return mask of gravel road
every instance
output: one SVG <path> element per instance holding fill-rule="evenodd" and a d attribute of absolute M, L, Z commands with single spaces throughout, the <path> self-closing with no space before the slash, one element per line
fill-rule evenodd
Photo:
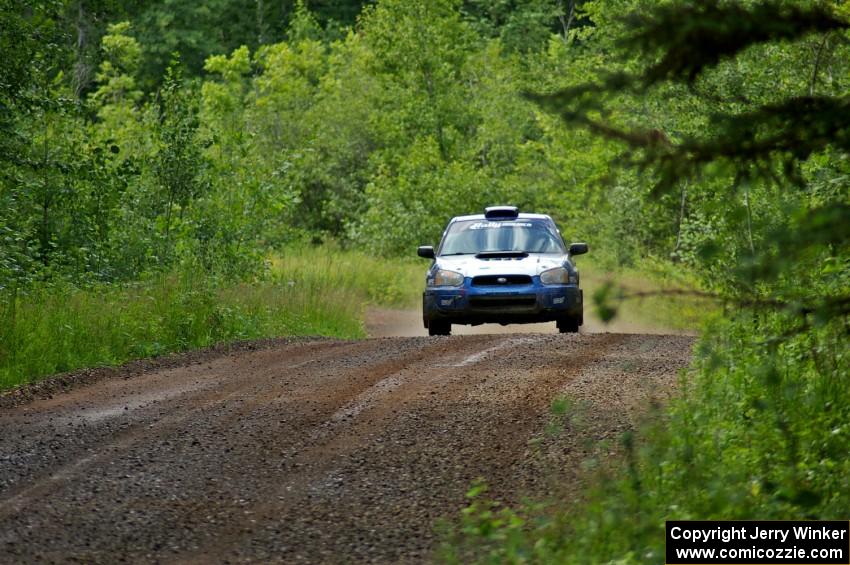
<path fill-rule="evenodd" d="M 78 376 L 0 399 L 0 562 L 195 562 L 428 562 L 438 538 L 433 525 L 441 518 L 456 518 L 472 481 L 481 476 L 491 485 L 490 495 L 505 501 L 576 493 L 580 463 L 590 455 L 609 457 L 621 432 L 634 425 L 650 399 L 667 397 L 675 387 L 677 372 L 689 362 L 693 337 L 631 334 L 507 334 L 454 336 L 446 338 L 389 338 L 354 341 L 313 340 L 265 342 L 254 346 L 185 355 L 169 362 L 135 363 L 128 368 Z M 570 400 L 571 421 L 558 437 L 545 434 L 552 400 L 563 395 Z"/>

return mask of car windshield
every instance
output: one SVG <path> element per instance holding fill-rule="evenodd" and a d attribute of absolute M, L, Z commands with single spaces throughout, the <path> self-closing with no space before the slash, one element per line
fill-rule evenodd
<path fill-rule="evenodd" d="M 457 221 L 451 224 L 443 242 L 440 253 L 441 256 L 451 255 L 472 254 L 484 252 L 564 253 L 565 249 L 562 240 L 551 221 L 540 219 L 521 219 L 506 221 L 472 220 Z"/>

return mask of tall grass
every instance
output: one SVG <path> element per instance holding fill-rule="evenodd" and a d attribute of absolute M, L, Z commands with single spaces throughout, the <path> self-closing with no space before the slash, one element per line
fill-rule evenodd
<path fill-rule="evenodd" d="M 397 307 L 412 307 L 420 303 L 427 263 L 421 259 L 401 258 L 384 258 L 356 251 L 341 251 L 330 244 L 318 247 L 304 247 L 292 248 L 271 258 L 271 273 L 279 280 L 309 291 L 316 296 L 333 296 L 348 293 L 355 294 L 368 304 Z"/>
<path fill-rule="evenodd" d="M 595 308 L 592 298 L 597 289 L 610 280 L 626 297 L 615 302 L 618 308 L 616 320 L 639 326 L 668 328 L 679 330 L 697 331 L 710 319 L 721 311 L 721 306 L 718 302 L 703 298 L 675 293 L 682 290 L 689 291 L 701 288 L 695 276 L 686 270 L 669 264 L 648 259 L 638 267 L 608 269 L 602 265 L 606 264 L 590 256 L 578 258 L 585 295 L 585 309 Z"/>
<path fill-rule="evenodd" d="M 395 306 L 411 304 L 417 295 L 424 266 L 409 262 L 386 261 L 355 252 L 345 252 L 334 248 L 303 248 L 282 251 L 269 260 L 269 269 L 256 281 L 235 283 L 219 281 L 205 273 L 192 271 L 158 276 L 129 285 L 103 285 L 81 289 L 68 284 L 35 285 L 13 295 L 2 297 L 0 332 L 0 388 L 6 388 L 60 372 L 100 365 L 115 365 L 134 359 L 207 346 L 217 343 L 262 337 L 315 335 L 349 338 L 364 337 L 362 318 L 364 306 L 370 303 Z"/>

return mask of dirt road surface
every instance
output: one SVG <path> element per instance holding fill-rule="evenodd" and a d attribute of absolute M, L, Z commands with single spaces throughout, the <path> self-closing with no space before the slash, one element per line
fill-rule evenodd
<path fill-rule="evenodd" d="M 0 398 L 0 562 L 169 562 L 192 563 L 243 562 L 428 562 L 438 539 L 433 526 L 441 518 L 455 519 L 473 480 L 484 477 L 496 498 L 513 503 L 525 496 L 574 495 L 581 462 L 591 453 L 604 458 L 617 445 L 616 438 L 634 424 L 650 397 L 667 397 L 674 388 L 678 371 L 688 363 L 693 337 L 637 334 L 558 335 L 553 333 L 369 339 L 358 341 L 309 340 L 268 342 L 255 346 L 186 355 L 174 361 L 137 363 L 128 368 L 87 375 L 61 393 L 48 386 L 35 391 L 33 399 L 17 394 Z M 568 397 L 574 417 L 559 436 L 545 434 L 553 398 Z"/>

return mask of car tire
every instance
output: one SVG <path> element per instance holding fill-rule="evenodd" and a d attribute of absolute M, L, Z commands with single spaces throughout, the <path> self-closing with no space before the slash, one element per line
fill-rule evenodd
<path fill-rule="evenodd" d="M 578 333 L 580 324 L 578 318 L 566 317 L 558 320 L 556 324 L 558 329 L 560 333 Z"/>
<path fill-rule="evenodd" d="M 441 320 L 430 320 L 428 323 L 428 330 L 429 336 L 447 336 L 451 334 L 451 323 L 447 321 Z"/>

